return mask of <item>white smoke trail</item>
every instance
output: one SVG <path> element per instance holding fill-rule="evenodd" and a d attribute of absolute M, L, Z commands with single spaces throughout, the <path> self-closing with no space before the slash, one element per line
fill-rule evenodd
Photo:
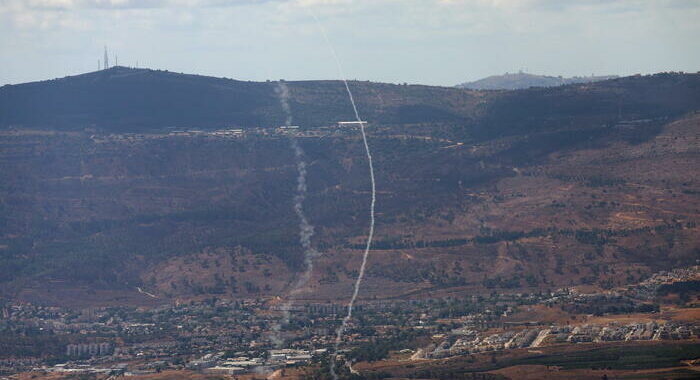
<path fill-rule="evenodd" d="M 355 283 L 352 296 L 347 307 L 347 313 L 336 333 L 336 338 L 333 351 L 330 358 L 330 372 L 334 379 L 337 380 L 338 376 L 335 370 L 337 352 L 345 330 L 352 316 L 354 304 L 358 296 L 360 287 L 364 277 L 365 270 L 374 233 L 375 221 L 376 187 L 373 163 L 371 154 L 367 140 L 364 123 L 362 123 L 354 98 L 349 86 L 340 61 L 325 31 L 325 29 L 316 15 L 312 12 L 313 17 L 322 34 L 325 41 L 331 52 L 353 108 L 356 119 L 360 125 L 360 129 L 366 153 L 370 173 L 371 187 L 370 222 L 369 231 L 359 273 Z"/>
<path fill-rule="evenodd" d="M 276 324 L 272 327 L 273 333 L 270 338 L 277 347 L 281 347 L 284 342 L 280 335 L 281 327 L 289 322 L 290 318 L 290 309 L 296 297 L 308 282 L 313 271 L 313 259 L 321 254 L 311 246 L 311 239 L 314 234 L 314 227 L 309 222 L 304 212 L 303 205 L 306 197 L 307 189 L 306 177 L 307 175 L 307 165 L 304 159 L 304 152 L 294 137 L 291 137 L 291 146 L 294 151 L 297 167 L 297 181 L 296 194 L 294 197 L 294 210 L 299 220 L 299 241 L 303 249 L 304 255 L 304 272 L 293 284 L 287 299 L 282 308 L 283 315 L 281 321 Z M 281 105 L 286 115 L 285 124 L 287 126 L 291 125 L 292 121 L 291 109 L 289 105 L 289 90 L 284 82 L 279 82 L 276 91 L 280 100 Z"/>
<path fill-rule="evenodd" d="M 277 86 L 275 88 L 275 92 L 277 93 L 280 103 L 285 114 L 285 126 L 290 126 L 292 123 L 292 117 L 291 108 L 289 104 L 289 98 L 290 94 L 289 89 L 285 82 L 281 81 L 277 82 Z"/>

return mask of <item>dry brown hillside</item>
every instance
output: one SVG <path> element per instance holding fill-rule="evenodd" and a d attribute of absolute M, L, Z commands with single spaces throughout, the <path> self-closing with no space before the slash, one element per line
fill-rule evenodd
<path fill-rule="evenodd" d="M 700 256 L 700 235 L 697 224 L 700 211 L 699 74 L 660 74 L 544 89 L 489 93 L 419 86 L 400 86 L 356 82 L 357 95 L 374 120 L 367 131 L 377 170 L 377 231 L 361 298 L 426 297 L 449 294 L 502 291 L 520 292 L 583 284 L 606 288 L 637 281 L 651 272 L 694 263 Z M 297 217 L 292 208 L 298 174 L 289 136 L 259 133 L 233 139 L 204 134 L 183 136 L 160 130 L 141 134 L 118 134 L 98 129 L 55 130 L 12 127 L 0 132 L 0 168 L 5 175 L 0 183 L 0 290 L 4 296 L 44 303 L 145 304 L 212 295 L 239 298 L 284 295 L 303 267 Z M 316 232 L 311 243 L 324 254 L 317 260 L 311 283 L 301 297 L 310 300 L 337 300 L 349 296 L 368 228 L 369 178 L 362 142 L 357 131 L 303 128 L 310 133 L 296 139 L 306 154 L 308 193 L 303 207 Z M 333 82 L 298 82 L 291 84 L 293 111 L 329 119 L 342 100 Z M 182 85 L 205 78 L 174 78 Z M 317 115 L 312 106 L 326 110 Z"/>

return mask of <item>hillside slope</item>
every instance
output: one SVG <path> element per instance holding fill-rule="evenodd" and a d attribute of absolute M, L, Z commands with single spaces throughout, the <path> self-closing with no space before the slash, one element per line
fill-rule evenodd
<path fill-rule="evenodd" d="M 353 82 L 362 110 L 389 121 L 372 123 L 368 132 L 377 170 L 378 194 L 377 236 L 362 297 L 417 297 L 464 292 L 539 290 L 574 284 L 608 287 L 636 280 L 652 271 L 693 263 L 700 253 L 697 219 L 700 214 L 700 116 L 699 75 L 662 74 L 653 76 L 624 78 L 592 84 L 505 92 L 491 97 L 453 89 L 421 88 Z M 7 296 L 48 303 L 66 302 L 65 294 L 82 294 L 88 302 L 132 302 L 137 285 L 165 299 L 216 294 L 241 298 L 284 293 L 301 266 L 297 221 L 291 206 L 296 184 L 296 165 L 287 135 L 253 135 L 240 139 L 152 134 L 141 136 L 14 128 L 0 132 L 0 169 L 7 174 L 0 183 L 0 290 Z M 299 138 L 308 166 L 307 216 L 317 229 L 313 244 L 322 252 L 304 299 L 330 300 L 350 293 L 367 228 L 368 174 L 361 141 L 355 130 L 337 134 Z M 341 105 L 335 82 L 291 82 L 293 114 L 312 114 L 320 99 Z M 469 118 L 453 121 L 428 112 L 415 112 L 421 122 L 402 123 L 387 116 L 407 103 L 416 111 L 424 101 L 439 107 L 471 109 Z"/>

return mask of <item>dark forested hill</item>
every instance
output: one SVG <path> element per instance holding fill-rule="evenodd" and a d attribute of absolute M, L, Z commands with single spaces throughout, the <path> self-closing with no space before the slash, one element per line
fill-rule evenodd
<path fill-rule="evenodd" d="M 160 131 L 168 128 L 191 129 L 273 126 L 282 124 L 284 117 L 275 93 L 275 82 L 249 82 L 144 69 L 115 67 L 110 69 L 61 79 L 0 87 L 0 128 L 33 128 L 77 131 L 88 128 L 109 132 L 137 132 Z M 556 128 L 563 124 L 610 123 L 619 119 L 668 117 L 695 109 L 700 102 L 700 74 L 659 74 L 652 76 L 637 76 L 586 84 L 503 92 L 485 92 L 416 85 L 399 85 L 354 81 L 349 84 L 355 93 L 362 116 L 370 122 L 386 124 L 455 123 L 468 126 L 472 137 L 482 138 Z M 295 123 L 310 127 L 331 124 L 354 117 L 343 84 L 338 81 L 300 81 L 288 83 Z"/>
<path fill-rule="evenodd" d="M 155 128 L 174 127 L 208 126 L 232 124 L 254 125 L 264 120 L 259 111 L 276 105 L 271 85 L 150 70 L 115 67 L 109 69 L 86 74 L 47 81 L 0 87 L 0 122 L 3 126 L 40 127 L 63 129 L 79 129 L 93 127 L 121 130 L 143 131 Z"/>
<path fill-rule="evenodd" d="M 652 271 L 695 262 L 700 251 L 700 116 L 700 74 L 657 74 L 551 88 L 489 92 L 351 81 L 361 114 L 371 122 L 368 130 L 377 176 L 377 234 L 362 296 L 395 297 L 431 292 L 542 289 L 579 284 L 609 287 L 632 282 Z M 222 138 L 211 135 L 179 136 L 157 133 L 167 127 L 208 128 L 280 124 L 283 116 L 272 83 L 253 83 L 145 70 L 114 69 L 52 81 L 1 87 L 0 94 L 0 295 L 54 304 L 76 299 L 122 302 L 140 286 L 166 299 L 211 294 L 245 297 L 283 293 L 301 266 L 297 219 L 292 208 L 297 172 L 289 135 L 250 134 L 243 138 Z M 297 137 L 307 163 L 308 191 L 304 210 L 316 228 L 313 243 L 321 252 L 305 298 L 330 299 L 349 292 L 367 229 L 369 180 L 362 142 L 356 131 L 322 132 Z M 305 129 L 352 117 L 343 85 L 334 81 L 288 82 L 293 117 Z M 142 135 L 119 135 L 124 131 L 147 132 Z"/>
<path fill-rule="evenodd" d="M 111 131 L 147 132 L 167 128 L 211 128 L 272 126 L 282 124 L 284 117 L 275 94 L 275 82 L 249 82 L 220 78 L 181 74 L 164 71 L 121 67 L 114 67 L 109 69 L 60 79 L 16 85 L 8 85 L 0 88 L 0 127 L 18 127 L 51 128 L 63 130 L 80 130 L 86 128 L 94 128 Z M 469 115 L 475 99 L 470 93 L 456 89 L 422 86 L 404 86 L 353 81 L 352 86 L 361 90 L 364 115 L 369 119 L 405 123 L 441 120 L 457 121 Z M 296 123 L 315 126 L 353 118 L 352 110 L 342 83 L 338 81 L 308 81 L 290 83 Z"/>

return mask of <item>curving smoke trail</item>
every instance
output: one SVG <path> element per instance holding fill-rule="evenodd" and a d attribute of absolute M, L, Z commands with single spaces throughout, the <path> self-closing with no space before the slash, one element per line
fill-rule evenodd
<path fill-rule="evenodd" d="M 330 358 L 330 372 L 334 379 L 337 380 L 338 376 L 335 370 L 337 352 L 347 325 L 352 317 L 353 310 L 365 272 L 365 270 L 373 238 L 375 221 L 376 188 L 374 170 L 372 158 L 366 135 L 364 123 L 362 123 L 353 95 L 336 52 L 327 35 L 323 26 L 320 21 L 312 11 L 313 17 L 322 34 L 325 41 L 331 52 L 353 108 L 354 114 L 360 125 L 360 129 L 367 158 L 370 173 L 371 187 L 370 220 L 370 225 L 359 273 L 355 283 L 352 296 L 347 307 L 347 313 L 336 333 L 336 338 L 334 346 L 334 350 Z"/>
<path fill-rule="evenodd" d="M 294 152 L 297 165 L 297 182 L 296 193 L 294 197 L 294 210 L 299 220 L 299 240 L 304 252 L 304 265 L 305 269 L 301 276 L 294 282 L 287 299 L 282 307 L 283 315 L 281 321 L 276 324 L 272 327 L 273 333 L 271 339 L 277 347 L 281 347 L 284 342 L 280 335 L 281 327 L 289 322 L 290 318 L 290 314 L 289 310 L 295 299 L 302 289 L 309 282 L 313 269 L 313 259 L 321 254 L 311 246 L 311 239 L 314 234 L 314 227 L 309 222 L 304 212 L 303 205 L 306 197 L 307 189 L 306 177 L 307 175 L 307 165 L 304 159 L 304 152 L 294 137 L 291 137 L 291 146 Z M 289 90 L 284 82 L 279 82 L 275 90 L 280 100 L 281 105 L 286 115 L 285 124 L 287 126 L 291 125 L 292 121 L 291 109 L 289 105 Z"/>

